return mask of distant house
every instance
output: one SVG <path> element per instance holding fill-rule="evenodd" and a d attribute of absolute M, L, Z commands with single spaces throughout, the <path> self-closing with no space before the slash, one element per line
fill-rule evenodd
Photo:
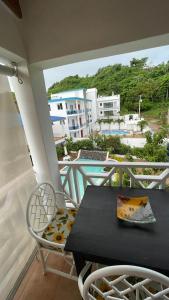
<path fill-rule="evenodd" d="M 120 113 L 120 95 L 116 95 L 112 94 L 112 96 L 98 96 L 97 101 L 97 115 L 98 119 L 104 119 L 111 118 L 114 116 L 118 116 Z"/>
<path fill-rule="evenodd" d="M 86 89 L 79 89 L 77 90 L 67 91 L 51 95 L 51 99 L 47 100 L 50 107 L 50 116 L 63 117 L 65 119 L 60 120 L 60 130 L 56 123 L 55 129 L 58 135 L 62 135 L 62 136 L 66 135 L 70 137 L 77 138 L 88 136 L 91 132 L 92 128 L 92 100 L 88 99 Z"/>

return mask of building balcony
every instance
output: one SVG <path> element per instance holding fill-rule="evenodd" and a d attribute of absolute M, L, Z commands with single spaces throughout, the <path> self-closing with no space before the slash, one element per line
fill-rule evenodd
<path fill-rule="evenodd" d="M 74 125 L 76 126 L 69 126 L 69 130 L 71 131 L 74 130 L 78 130 L 79 129 L 79 125 Z"/>
<path fill-rule="evenodd" d="M 67 110 L 67 114 L 69 115 L 73 115 L 78 113 L 78 111 L 76 110 Z"/>
<path fill-rule="evenodd" d="M 84 110 L 67 110 L 67 115 L 71 115 L 80 114 L 84 113 Z"/>

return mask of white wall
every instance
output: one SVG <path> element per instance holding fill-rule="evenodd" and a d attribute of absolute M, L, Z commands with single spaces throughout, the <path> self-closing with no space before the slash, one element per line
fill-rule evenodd
<path fill-rule="evenodd" d="M 74 97 L 84 98 L 84 89 L 76 89 L 78 90 L 74 90 L 66 91 L 54 94 L 51 95 L 51 99 L 59 98 L 63 98 Z"/>
<path fill-rule="evenodd" d="M 91 103 L 92 109 L 92 122 L 94 127 L 96 120 L 97 122 L 97 89 L 95 88 L 90 88 L 92 89 L 87 89 L 86 92 L 86 98 L 90 100 L 92 100 L 92 105 Z"/>
<path fill-rule="evenodd" d="M 54 137 L 64 137 L 65 135 L 66 133 L 67 135 L 67 130 L 65 130 L 65 126 L 60 124 L 60 122 L 58 121 L 56 122 L 54 122 L 54 124 L 52 126 L 53 133 Z"/>

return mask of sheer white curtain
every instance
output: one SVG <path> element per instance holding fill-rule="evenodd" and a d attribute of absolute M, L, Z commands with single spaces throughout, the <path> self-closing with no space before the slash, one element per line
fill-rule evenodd
<path fill-rule="evenodd" d="M 14 97 L 9 90 L 8 79 L 4 76 L 0 76 L 0 298 L 1 300 L 5 299 L 13 287 L 31 254 L 35 246 L 33 240 L 27 231 L 25 219 L 25 210 L 29 195 L 36 183 L 29 155 L 23 128 L 21 118 L 18 112 Z"/>

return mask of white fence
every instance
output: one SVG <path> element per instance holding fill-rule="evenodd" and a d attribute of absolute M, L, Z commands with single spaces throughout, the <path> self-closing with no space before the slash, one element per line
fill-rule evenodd
<path fill-rule="evenodd" d="M 166 187 L 167 181 L 169 177 L 169 163 L 161 163 L 139 162 L 122 162 L 122 163 L 110 161 L 102 162 L 94 162 L 70 161 L 66 162 L 60 161 L 59 166 L 63 168 L 60 171 L 62 182 L 63 189 L 67 193 L 75 200 L 79 203 L 81 200 L 87 185 L 100 185 L 121 186 L 138 187 L 151 189 L 152 188 L 157 188 L 161 189 Z"/>

